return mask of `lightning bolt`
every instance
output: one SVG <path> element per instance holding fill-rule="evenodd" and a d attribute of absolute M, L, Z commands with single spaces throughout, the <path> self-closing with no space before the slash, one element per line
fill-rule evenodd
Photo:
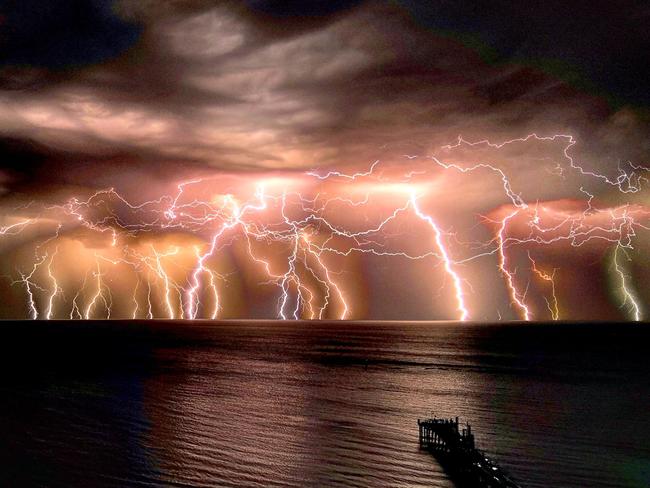
<path fill-rule="evenodd" d="M 518 291 L 515 284 L 514 274 L 509 269 L 505 249 L 505 245 L 506 239 L 505 234 L 508 221 L 517 215 L 519 211 L 514 211 L 504 218 L 501 223 L 498 234 L 499 268 L 502 274 L 505 278 L 507 287 L 511 301 L 520 311 L 524 320 L 529 321 L 531 318 L 530 310 L 524 302 L 524 298 Z"/>
<path fill-rule="evenodd" d="M 417 199 L 415 193 L 411 193 L 411 204 L 417 216 L 424 221 L 428 223 L 434 233 L 437 247 L 443 260 L 445 270 L 452 280 L 454 285 L 457 310 L 460 313 L 459 320 L 465 321 L 469 318 L 469 313 L 464 302 L 464 294 L 462 286 L 462 282 L 459 276 L 456 272 L 453 267 L 452 261 L 446 248 L 443 242 L 443 234 L 438 226 L 434 221 L 431 216 L 424 214 L 420 209 L 417 203 Z"/>
<path fill-rule="evenodd" d="M 640 306 L 629 284 L 630 278 L 625 272 L 623 267 L 619 263 L 619 252 L 624 254 L 629 262 L 630 261 L 629 256 L 626 255 L 624 249 L 621 245 L 617 245 L 614 249 L 614 264 L 616 272 L 620 278 L 621 290 L 623 297 L 623 301 L 622 306 L 628 305 L 634 320 L 639 321 L 642 319 Z"/>
<path fill-rule="evenodd" d="M 627 161 L 603 175 L 573 155 L 578 141 L 570 134 L 540 135 L 535 133 L 497 143 L 488 140 L 468 141 L 459 136 L 454 143 L 441 146 L 430 155 L 404 155 L 407 166 L 376 160 L 364 171 L 345 172 L 334 169 L 279 176 L 236 177 L 231 187 L 220 185 L 220 174 L 176 182 L 168 194 L 134 204 L 113 187 L 73 197 L 63 204 L 39 207 L 35 202 L 13 211 L 31 213 L 27 216 L 10 215 L 13 223 L 0 227 L 0 237 L 11 240 L 36 224 L 59 225 L 44 242 L 35 243 L 33 260 L 11 272 L 10 280 L 26 297 L 27 316 L 33 319 L 62 317 L 91 319 L 105 311 L 106 319 L 127 309 L 129 316 L 152 318 L 160 312 L 169 319 L 208 317 L 216 320 L 227 305 L 219 294 L 219 282 L 227 279 L 213 268 L 216 257 L 242 243 L 244 254 L 261 276 L 260 285 L 278 287 L 276 315 L 283 319 L 353 318 L 360 308 L 351 297 L 350 271 L 342 263 L 353 256 L 368 256 L 414 263 L 435 261 L 444 269 L 445 281 L 453 287 L 453 306 L 457 319 L 465 322 L 479 313 L 468 309 L 469 263 L 489 258 L 496 277 L 505 285 L 511 306 L 518 316 L 527 321 L 539 314 L 517 270 L 517 248 L 526 252 L 531 266 L 523 270 L 548 285 L 530 293 L 541 293 L 553 321 L 560 319 L 555 274 L 539 269 L 529 250 L 564 246 L 574 252 L 589 245 L 613 249 L 613 271 L 620 285 L 623 305 L 634 320 L 641 320 L 643 305 L 629 275 L 630 253 L 638 232 L 650 230 L 649 211 L 640 204 L 601 205 L 592 186 L 617 191 L 621 198 L 646 190 L 649 168 Z M 458 229 L 443 231 L 435 215 L 424 211 L 435 196 L 433 189 L 442 173 L 455 173 L 453 180 L 478 179 L 498 189 L 499 207 L 476 222 L 490 231 L 488 239 L 466 242 Z M 544 174 L 568 184 L 576 177 L 585 185 L 574 188 L 581 206 L 570 205 L 560 208 L 546 202 L 529 202 L 508 164 L 494 162 L 498 158 L 461 160 L 455 151 L 496 154 L 510 145 L 525 148 L 526 144 L 549 145 L 559 156 L 534 159 L 549 166 Z M 75 240 L 96 239 L 89 248 L 83 281 L 65 312 L 65 282 L 57 276 L 62 268 L 64 238 Z M 404 244 L 410 237 L 405 229 L 415 218 L 431 232 L 433 242 L 421 253 Z M 191 235 L 201 243 L 167 245 L 148 243 L 157 235 Z M 134 287 L 128 304 L 112 303 L 114 286 Z M 115 284 L 115 269 L 125 270 L 125 285 Z M 454 188 L 460 200 L 464 198 L 462 187 Z"/>
<path fill-rule="evenodd" d="M 551 293 L 552 299 L 551 303 L 546 297 L 543 297 L 545 301 L 552 318 L 555 321 L 559 320 L 559 313 L 558 304 L 555 287 L 555 274 L 558 269 L 554 269 L 552 273 L 549 274 L 539 269 L 536 264 L 535 260 L 531 256 L 529 251 L 528 253 L 528 257 L 531 263 L 533 272 L 543 280 L 551 284 Z"/>

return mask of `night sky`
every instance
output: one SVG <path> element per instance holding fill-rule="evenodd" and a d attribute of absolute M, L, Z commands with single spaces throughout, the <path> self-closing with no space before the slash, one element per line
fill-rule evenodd
<path fill-rule="evenodd" d="M 13 318 L 216 317 L 423 319 L 642 319 L 649 292 L 647 177 L 650 149 L 649 5 L 639 1 L 596 2 L 320 1 L 50 1 L 22 0 L 0 3 L 0 269 L 0 316 Z M 246 225 L 236 221 L 242 208 L 263 203 L 270 208 L 245 212 Z M 369 233 L 397 211 L 399 215 L 376 232 Z"/>

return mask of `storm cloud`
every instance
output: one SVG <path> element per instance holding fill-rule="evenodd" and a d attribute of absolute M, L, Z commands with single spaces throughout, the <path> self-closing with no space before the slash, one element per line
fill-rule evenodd
<path fill-rule="evenodd" d="M 175 187 L 179 181 L 199 176 L 261 174 L 304 175 L 306 171 L 365 171 L 377 160 L 388 175 L 400 170 L 430 172 L 432 159 L 498 164 L 511 178 L 513 191 L 529 201 L 583 198 L 586 191 L 604 201 L 611 201 L 621 185 L 579 181 L 586 170 L 616 181 L 621 169 L 647 165 L 650 152 L 648 66 L 644 58 L 650 47 L 647 26 L 650 10 L 643 2 L 521 2 L 315 1 L 279 1 L 137 0 L 54 2 L 25 0 L 0 6 L 0 182 L 4 209 L 31 208 L 34 202 L 50 203 L 112 187 L 139 201 Z M 437 179 L 439 205 L 447 210 L 448 222 L 458 221 L 461 210 L 474 217 L 510 203 L 497 175 L 470 180 L 459 174 L 447 174 Z M 584 172 L 568 172 L 565 140 L 515 145 L 497 151 L 484 146 L 461 146 L 451 152 L 444 147 L 461 141 L 506 141 L 534 134 L 540 136 L 569 135 L 576 140 L 570 152 Z M 560 174 L 557 184 L 539 185 L 540 178 Z"/>
<path fill-rule="evenodd" d="M 450 30 L 460 9 L 434 3 L 427 10 L 418 3 L 347 2 L 118 2 L 79 2 L 84 8 L 53 6 L 40 2 L 19 3 L 3 17 L 8 55 L 3 58 L 0 127 L 4 138 L 32 141 L 52 151 L 83 154 L 89 165 L 108 157 L 127 160 L 135 166 L 175 162 L 181 172 L 207 168 L 247 170 L 262 168 L 298 169 L 369 164 L 373 159 L 396 157 L 406 149 L 424 153 L 461 135 L 467 138 L 505 139 L 533 131 L 544 133 L 572 132 L 584 142 L 584 151 L 595 143 L 602 154 L 600 165 L 612 164 L 613 159 L 639 158 L 648 148 L 647 127 L 629 107 L 613 107 L 596 92 L 586 93 L 529 63 L 504 62 L 507 57 L 541 59 L 557 51 L 559 43 L 534 32 L 544 30 L 538 25 L 526 39 L 521 32 L 499 31 L 498 21 L 514 14 L 552 26 L 565 23 L 562 11 L 538 17 L 529 4 L 523 12 L 514 5 L 465 11 L 466 23 L 478 33 L 497 22 L 495 48 L 485 41 L 484 49 L 505 50 L 498 62 L 490 62 L 464 41 L 463 32 Z M 565 45 L 567 52 L 583 53 L 586 41 Z M 617 20 L 634 34 L 635 25 L 619 11 Z M 644 102 L 645 89 L 632 92 L 631 103 Z M 641 82 L 643 77 L 631 71 L 628 78 Z M 66 175 L 65 161 L 56 164 L 62 175 Z M 619 68 L 612 55 L 601 59 Z M 638 21 L 645 13 L 627 13 Z M 619 54 L 624 61 L 632 55 L 624 50 Z M 613 31 L 611 14 L 606 34 Z M 435 20 L 442 11 L 449 19 Z M 605 39 L 594 46 L 602 51 Z M 591 68 L 582 69 L 586 80 Z M 549 32 L 561 32 L 558 25 Z"/>

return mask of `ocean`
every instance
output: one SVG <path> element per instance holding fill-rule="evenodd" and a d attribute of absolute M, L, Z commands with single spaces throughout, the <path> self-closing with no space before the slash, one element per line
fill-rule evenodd
<path fill-rule="evenodd" d="M 601 488 L 650 486 L 650 328 L 643 324 L 462 324 L 458 323 L 190 322 L 1 322 L 0 486 L 89 487 L 345 487 L 453 487 L 434 457 L 418 448 L 417 419 L 430 416 L 457 417 L 471 423 L 479 447 L 525 488 Z"/>

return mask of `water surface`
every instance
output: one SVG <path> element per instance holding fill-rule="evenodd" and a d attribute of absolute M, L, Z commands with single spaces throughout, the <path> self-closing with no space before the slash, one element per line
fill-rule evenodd
<path fill-rule="evenodd" d="M 416 419 L 427 415 L 456 416 L 472 421 L 479 445 L 525 487 L 650 487 L 650 364 L 647 360 L 650 331 L 641 324 L 464 325 L 453 323 L 305 323 L 237 322 L 224 324 L 167 322 L 81 323 L 3 323 L 0 418 L 0 486 L 293 486 L 452 487 L 434 458 L 418 449 Z"/>

